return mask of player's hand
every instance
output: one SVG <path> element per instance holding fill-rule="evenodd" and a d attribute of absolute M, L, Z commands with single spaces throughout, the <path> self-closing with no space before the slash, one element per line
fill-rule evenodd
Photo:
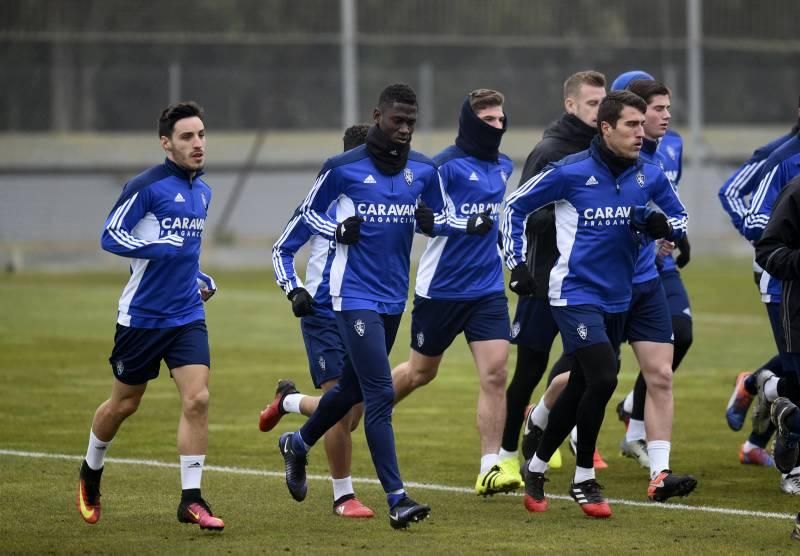
<path fill-rule="evenodd" d="M 309 293 L 305 288 L 299 287 L 290 291 L 287 297 L 291 301 L 293 314 L 298 317 L 310 316 L 314 314 L 313 303 L 313 299 Z"/>
<path fill-rule="evenodd" d="M 509 284 L 509 288 L 518 295 L 523 296 L 535 294 L 535 282 L 526 264 L 519 264 L 512 270 Z"/>
<path fill-rule="evenodd" d="M 672 233 L 672 228 L 664 214 L 647 206 L 632 206 L 630 212 L 631 226 L 634 230 L 645 233 L 652 239 L 660 239 L 669 237 Z"/>
<path fill-rule="evenodd" d="M 663 239 L 655 241 L 658 248 L 657 253 L 657 257 L 663 257 L 668 256 L 672 253 L 675 248 L 676 244 L 670 241 Z"/>
<path fill-rule="evenodd" d="M 688 240 L 688 236 L 684 236 L 681 240 L 678 241 L 677 246 L 680 252 L 676 259 L 676 263 L 679 268 L 684 268 L 690 261 L 690 257 L 691 247 Z"/>
<path fill-rule="evenodd" d="M 356 215 L 349 217 L 337 225 L 336 232 L 335 234 L 337 243 L 345 245 L 351 245 L 357 243 L 360 238 L 360 227 L 362 221 L 360 217 Z"/>
<path fill-rule="evenodd" d="M 432 235 L 434 228 L 434 211 L 429 207 L 420 199 L 414 213 L 416 224 L 421 232 L 427 235 Z"/>
<path fill-rule="evenodd" d="M 203 302 L 207 302 L 216 292 L 218 290 L 214 289 L 206 288 L 201 288 L 199 291 Z"/>
<path fill-rule="evenodd" d="M 491 216 L 491 210 L 489 209 L 480 214 L 471 216 L 468 220 L 467 225 L 467 234 L 474 235 L 484 235 L 492 229 L 494 222 Z"/>

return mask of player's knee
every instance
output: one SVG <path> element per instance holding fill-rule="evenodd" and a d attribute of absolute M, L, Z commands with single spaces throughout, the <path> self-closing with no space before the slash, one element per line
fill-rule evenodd
<path fill-rule="evenodd" d="M 673 321 L 673 327 L 675 351 L 681 351 L 685 353 L 689 348 L 693 341 L 693 329 L 691 320 L 684 318 L 675 318 Z"/>
<path fill-rule="evenodd" d="M 357 429 L 363 414 L 363 405 L 364 404 L 360 403 L 353 406 L 348 414 L 350 419 L 350 431 L 353 432 Z"/>
<path fill-rule="evenodd" d="M 500 365 L 493 366 L 483 372 L 482 373 L 481 382 L 484 389 L 492 389 L 490 390 L 504 389 L 507 381 L 507 370 L 505 365 Z"/>
<path fill-rule="evenodd" d="M 207 413 L 209 404 L 209 392 L 207 388 L 202 389 L 184 396 L 182 402 L 184 414 L 191 415 L 203 415 Z"/>
<path fill-rule="evenodd" d="M 436 377 L 438 373 L 438 367 L 418 367 L 411 370 L 411 381 L 414 388 L 426 385 L 433 381 Z"/>
<path fill-rule="evenodd" d="M 671 365 L 665 362 L 650 369 L 644 375 L 646 382 L 648 391 L 652 393 L 662 392 L 668 392 L 672 390 L 672 385 L 673 373 Z"/>
<path fill-rule="evenodd" d="M 118 420 L 124 419 L 134 414 L 137 410 L 141 401 L 141 397 L 128 397 L 109 404 L 108 411 Z"/>

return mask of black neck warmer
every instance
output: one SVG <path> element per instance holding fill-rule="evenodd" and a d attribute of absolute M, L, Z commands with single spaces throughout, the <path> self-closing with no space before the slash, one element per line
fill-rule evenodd
<path fill-rule="evenodd" d="M 469 155 L 482 160 L 491 161 L 498 161 L 499 148 L 502 137 L 507 128 L 507 117 L 504 121 L 502 129 L 495 128 L 480 119 L 472 108 L 467 97 L 462 105 L 459 121 L 459 129 L 455 144 Z"/>
<path fill-rule="evenodd" d="M 366 139 L 366 148 L 373 162 L 380 172 L 386 175 L 395 175 L 401 171 L 406 167 L 408 156 L 410 149 L 410 143 L 401 144 L 391 141 L 385 133 L 375 123 L 368 131 Z"/>
<path fill-rule="evenodd" d="M 641 151 L 648 155 L 653 155 L 656 151 L 659 143 L 655 140 L 649 139 L 645 137 L 643 140 Z"/>
<path fill-rule="evenodd" d="M 634 166 L 638 163 L 638 158 L 633 159 L 621 157 L 617 155 L 610 150 L 602 139 L 599 134 L 592 141 L 592 145 L 602 160 L 609 169 L 614 177 L 616 178 L 629 168 Z"/>

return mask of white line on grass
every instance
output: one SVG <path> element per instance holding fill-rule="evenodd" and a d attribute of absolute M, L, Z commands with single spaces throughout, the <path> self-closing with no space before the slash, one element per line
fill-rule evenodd
<path fill-rule="evenodd" d="M 758 517 L 776 519 L 794 519 L 795 515 L 780 513 L 705 506 L 694 506 L 685 504 L 644 502 L 620 499 L 608 499 L 612 504 L 659 509 L 692 511 L 752 517 Z M 242 475 L 248 475 L 284 478 L 284 473 L 272 471 L 224 466 L 206 465 L 203 470 Z M 57 459 L 75 461 L 80 461 L 84 457 L 73 455 L 24 451 L 4 449 L 0 449 L 0 455 L 44 459 Z M 474 489 L 427 483 L 405 482 L 405 486 L 427 490 L 476 495 Z M 151 460 L 107 457 L 106 461 L 113 463 L 179 469 L 179 464 Z M 360 478 L 353 477 L 353 483 L 379 484 L 378 479 Z M 330 481 L 329 476 L 308 474 L 308 479 Z M 572 500 L 569 496 L 547 494 L 549 499 Z M 521 494 L 511 494 L 516 497 Z"/>

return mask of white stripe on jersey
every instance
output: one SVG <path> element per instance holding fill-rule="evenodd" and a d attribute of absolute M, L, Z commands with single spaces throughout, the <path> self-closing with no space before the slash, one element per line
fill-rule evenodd
<path fill-rule="evenodd" d="M 284 229 L 281 235 L 272 247 L 272 259 L 273 267 L 278 278 L 278 284 L 285 291 L 289 284 L 288 274 L 284 268 L 281 253 L 281 247 L 290 234 L 303 218 L 298 214 L 292 218 Z M 290 290 L 285 292 L 288 294 Z"/>
<path fill-rule="evenodd" d="M 560 255 L 556 264 L 551 271 L 549 283 L 549 297 L 553 306 L 567 306 L 567 300 L 561 298 L 563 282 L 569 272 L 569 265 L 571 253 L 574 246 L 579 216 L 574 206 L 566 200 L 562 200 L 555 203 L 555 216 L 557 245 Z"/>
<path fill-rule="evenodd" d="M 112 228 L 116 229 L 119 228 L 121 222 L 124 218 L 133 203 L 138 196 L 139 193 L 137 192 L 122 204 L 115 212 L 113 216 L 107 226 L 107 228 Z"/>
<path fill-rule="evenodd" d="M 428 239 L 426 247 L 420 259 L 418 271 L 416 280 L 415 293 L 423 297 L 428 298 L 428 292 L 448 239 L 447 235 Z"/>
<path fill-rule="evenodd" d="M 315 197 L 321 186 L 332 170 L 329 170 L 318 177 L 308 194 L 299 208 L 300 212 L 304 214 L 304 218 L 314 230 L 320 233 L 325 233 L 330 235 L 334 235 L 336 230 L 336 225 L 320 217 L 319 214 L 309 208 L 313 202 Z"/>
<path fill-rule="evenodd" d="M 763 166 L 767 159 L 744 166 L 734 178 L 726 189 L 724 195 L 728 200 L 733 211 L 739 216 L 744 218 L 748 209 L 741 197 L 741 189 L 749 182 L 759 169 Z"/>
<path fill-rule="evenodd" d="M 332 297 L 338 297 L 341 293 L 341 288 L 347 263 L 349 246 L 337 243 L 335 253 L 330 272 L 330 293 Z M 355 215 L 355 207 L 352 200 L 348 197 L 344 196 L 340 196 L 335 207 L 335 212 L 337 221 L 342 221 L 351 216 Z M 339 302 L 340 307 L 342 302 Z"/>
<path fill-rule="evenodd" d="M 309 241 L 312 249 L 307 262 L 305 286 L 311 297 L 315 297 L 322 279 L 330 248 L 330 241 L 318 235 L 313 235 Z"/>
<path fill-rule="evenodd" d="M 761 181 L 755 193 L 752 197 L 749 213 L 746 220 L 748 222 L 757 215 L 763 204 L 764 199 L 771 186 L 771 183 L 780 165 L 780 164 L 774 167 Z"/>
<path fill-rule="evenodd" d="M 130 326 L 131 317 L 128 313 L 131 302 L 136 293 L 147 268 L 150 262 L 148 259 L 133 259 L 130 266 L 131 270 L 131 275 L 128 282 L 125 287 L 119 301 L 118 310 L 119 311 L 117 322 L 124 326 Z"/>

